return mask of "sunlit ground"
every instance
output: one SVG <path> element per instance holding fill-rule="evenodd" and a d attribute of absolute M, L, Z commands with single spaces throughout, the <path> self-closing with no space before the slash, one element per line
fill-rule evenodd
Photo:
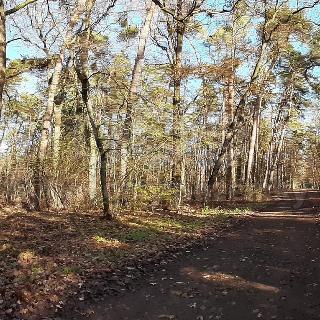
<path fill-rule="evenodd" d="M 0 252 L 1 256 L 0 267 L 1 294 L 2 306 L 7 313 L 29 315 L 36 314 L 50 308 L 54 310 L 62 307 L 65 297 L 73 292 L 78 292 L 92 273 L 98 274 L 108 272 L 135 259 L 146 259 L 156 255 L 170 246 L 175 247 L 187 245 L 191 239 L 200 239 L 207 231 L 213 227 L 226 222 L 231 215 L 248 212 L 248 209 L 205 209 L 197 211 L 189 207 L 184 212 L 177 214 L 173 212 L 165 213 L 155 213 L 141 212 L 134 215 L 126 213 L 111 222 L 105 221 L 92 214 L 42 212 L 44 213 L 22 211 L 16 208 L 4 208 L 0 214 Z"/>

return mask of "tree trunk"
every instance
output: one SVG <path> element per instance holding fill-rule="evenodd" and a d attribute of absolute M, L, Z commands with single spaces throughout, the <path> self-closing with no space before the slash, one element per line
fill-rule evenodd
<path fill-rule="evenodd" d="M 270 168 L 273 151 L 274 148 L 273 141 L 274 138 L 272 136 L 272 139 L 269 145 L 269 146 L 266 159 L 266 164 L 264 176 L 262 187 L 263 190 L 265 190 L 267 186 L 269 174 L 270 172 Z"/>
<path fill-rule="evenodd" d="M 56 63 L 51 79 L 49 81 L 50 83 L 48 93 L 48 97 L 46 110 L 42 120 L 43 120 L 42 129 L 41 131 L 40 142 L 38 153 L 38 157 L 41 163 L 45 159 L 47 148 L 49 143 L 49 139 L 51 128 L 51 124 L 54 107 L 54 100 L 57 93 L 60 81 L 62 70 L 62 60 L 63 56 L 60 56 Z"/>
<path fill-rule="evenodd" d="M 98 159 L 97 148 L 94 136 L 92 132 L 90 132 L 90 148 L 89 169 L 89 178 L 88 176 L 89 184 L 89 197 L 92 202 L 96 199 L 97 191 L 97 169 Z"/>
<path fill-rule="evenodd" d="M 77 70 L 78 75 L 81 79 L 82 89 L 82 97 L 85 104 L 88 115 L 89 120 L 96 145 L 99 152 L 100 160 L 100 183 L 103 205 L 103 215 L 105 219 L 112 220 L 112 214 L 110 208 L 109 198 L 109 194 L 107 182 L 107 151 L 104 142 L 103 134 L 101 131 L 100 125 L 97 124 L 95 120 L 91 96 L 90 94 L 89 79 L 85 72 L 88 69 Z M 83 64 L 82 68 L 87 65 Z"/>
<path fill-rule="evenodd" d="M 252 130 L 251 132 L 249 149 L 247 165 L 246 172 L 245 184 L 247 188 L 251 184 L 252 174 L 252 169 L 254 161 L 255 155 L 255 151 L 257 154 L 257 141 L 259 126 L 260 114 L 262 101 L 262 97 L 260 96 L 259 95 L 256 102 L 254 107 L 253 118 Z"/>
<path fill-rule="evenodd" d="M 60 151 L 61 128 L 61 123 L 62 111 L 61 104 L 57 104 L 59 105 L 55 105 L 54 110 L 54 117 L 53 115 L 54 120 L 54 124 L 53 143 L 53 164 L 54 170 L 57 170 L 58 166 Z"/>
<path fill-rule="evenodd" d="M 6 19 L 4 5 L 4 1 L 0 0 L 0 119 L 2 118 L 3 110 L 3 93 L 5 84 L 6 74 Z"/>
<path fill-rule="evenodd" d="M 291 86 L 286 93 L 280 105 L 278 114 L 273 131 L 272 138 L 270 143 L 269 152 L 269 166 L 268 164 L 265 176 L 263 185 L 263 189 L 267 189 L 267 191 L 271 191 L 274 175 L 275 170 L 277 166 L 282 148 L 285 134 L 287 125 L 290 119 L 293 101 L 292 102 L 293 96 L 293 89 Z M 284 108 L 288 103 L 288 109 L 286 115 L 284 109 Z M 278 139 L 276 138 L 278 133 Z"/>
<path fill-rule="evenodd" d="M 109 198 L 109 194 L 107 186 L 107 156 L 106 151 L 102 151 L 104 152 L 100 152 L 100 176 L 101 188 L 103 203 L 103 214 L 105 218 L 109 219 L 113 218 L 112 217 L 110 210 Z"/>
<path fill-rule="evenodd" d="M 107 182 L 107 152 L 106 147 L 104 144 L 104 140 L 103 134 L 101 131 L 101 125 L 96 123 L 93 106 L 92 95 L 90 91 L 89 70 L 88 64 L 90 39 L 91 30 L 90 23 L 91 12 L 94 2 L 93 0 L 89 0 L 87 4 L 85 20 L 86 34 L 79 44 L 80 49 L 78 59 L 76 62 L 76 72 L 81 84 L 81 89 L 82 99 L 85 105 L 87 112 L 89 121 L 98 151 L 99 151 L 100 161 L 100 182 L 103 206 L 103 214 L 104 218 L 110 220 L 112 217 L 109 200 L 109 194 Z"/>
<path fill-rule="evenodd" d="M 136 101 L 138 88 L 141 77 L 146 45 L 149 34 L 152 21 L 155 14 L 158 8 L 152 1 L 150 6 L 147 10 L 146 18 L 143 26 L 141 30 L 137 52 L 133 69 L 129 92 L 126 105 L 126 112 L 125 119 L 123 127 L 122 139 L 121 144 L 120 170 L 121 182 L 125 188 L 122 189 L 126 189 L 128 177 L 128 160 L 132 152 L 132 148 L 133 114 L 133 106 Z"/>
<path fill-rule="evenodd" d="M 49 143 L 51 128 L 52 130 L 52 117 L 54 109 L 54 100 L 57 93 L 60 81 L 62 70 L 62 63 L 63 55 L 61 55 L 57 61 L 51 78 L 49 81 L 50 83 L 48 93 L 48 97 L 46 110 L 42 120 L 42 127 L 37 157 L 37 163 L 35 169 L 35 175 L 34 179 L 35 185 L 35 206 L 36 210 L 41 210 L 41 197 L 42 191 L 46 192 L 46 188 L 44 178 L 44 164 Z"/>
<path fill-rule="evenodd" d="M 55 97 L 57 93 L 61 77 L 66 48 L 70 48 L 73 35 L 73 30 L 86 6 L 86 0 L 79 0 L 76 7 L 73 15 L 72 15 L 68 24 L 66 34 L 58 56 L 52 76 L 49 82 L 50 82 L 48 92 L 48 98 L 46 111 L 43 118 L 40 140 L 37 157 L 37 162 L 35 168 L 34 184 L 35 192 L 35 206 L 37 210 L 40 210 L 41 202 L 41 191 L 47 192 L 46 182 L 44 180 L 44 162 L 49 142 L 50 134 L 52 127 L 51 125 L 54 108 Z M 47 196 L 45 200 L 48 200 Z"/>
<path fill-rule="evenodd" d="M 228 127 L 224 141 L 216 160 L 215 161 L 212 169 L 209 176 L 208 183 L 208 189 L 211 190 L 216 179 L 218 175 L 220 168 L 223 163 L 223 158 L 227 151 L 229 146 L 232 142 L 238 130 L 240 125 L 243 121 L 243 110 L 247 96 L 252 86 L 256 83 L 261 72 L 262 67 L 265 59 L 267 47 L 267 43 L 264 42 L 261 47 L 259 57 L 257 61 L 253 72 L 250 79 L 247 90 L 245 92 L 241 97 L 239 102 L 235 110 L 233 120 Z"/>
<path fill-rule="evenodd" d="M 253 171 L 252 177 L 254 185 L 258 187 L 261 183 L 261 180 L 260 173 L 262 165 L 260 165 L 259 160 L 259 143 L 260 129 L 261 115 L 261 111 L 260 109 L 260 113 L 257 126 L 256 140 L 255 151 L 254 163 L 252 171 Z"/>
<path fill-rule="evenodd" d="M 230 200 L 234 197 L 234 191 L 236 182 L 235 175 L 235 168 L 234 149 L 233 142 L 231 142 L 228 147 L 227 153 L 226 172 L 226 183 L 227 199 Z M 227 82 L 225 110 L 226 111 L 227 125 L 233 122 L 234 108 L 234 71 L 232 70 Z"/>
<path fill-rule="evenodd" d="M 178 207 L 180 206 L 184 192 L 185 186 L 185 164 L 182 147 L 182 130 L 183 110 L 181 104 L 181 88 L 182 76 L 181 72 L 182 66 L 182 54 L 185 30 L 185 23 L 177 21 L 176 24 L 175 53 L 173 68 L 173 83 L 174 87 L 173 100 L 173 116 L 172 139 L 172 147 L 173 151 L 172 156 L 172 166 L 171 170 L 172 172 L 171 176 L 172 178 L 171 182 L 173 187 L 179 191 L 178 202 Z M 177 4 L 177 14 L 181 16 L 183 1 L 179 0 Z"/>
<path fill-rule="evenodd" d="M 54 109 L 53 116 L 54 122 L 53 145 L 53 160 L 54 178 L 54 182 L 51 188 L 51 195 L 53 202 L 53 207 L 57 209 L 59 209 L 63 208 L 63 202 L 62 204 L 60 193 L 58 180 L 59 176 L 58 165 L 59 164 L 60 152 L 61 129 L 62 109 L 60 102 L 59 104 L 55 104 Z"/>
<path fill-rule="evenodd" d="M 267 188 L 268 192 L 270 192 L 273 184 L 273 182 L 275 171 L 277 167 L 279 158 L 281 154 L 283 144 L 286 130 L 286 127 L 284 126 L 281 132 L 280 138 L 277 146 L 276 150 L 270 169 L 269 175 L 267 179 Z"/>
<path fill-rule="evenodd" d="M 210 173 L 208 181 L 208 186 L 211 190 L 217 177 L 221 166 L 223 163 L 223 159 L 228 149 L 230 144 L 233 140 L 234 136 L 235 136 L 239 129 L 239 125 L 242 121 L 242 115 L 240 115 L 240 113 L 242 114 L 242 110 L 245 104 L 244 97 L 243 97 L 238 106 L 233 120 L 228 127 L 226 132 L 224 141 L 222 145 L 219 153 L 216 160 L 215 161 L 212 169 Z"/>

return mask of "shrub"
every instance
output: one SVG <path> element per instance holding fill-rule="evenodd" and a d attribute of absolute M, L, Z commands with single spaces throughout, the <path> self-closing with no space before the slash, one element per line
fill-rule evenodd
<path fill-rule="evenodd" d="M 160 185 L 155 185 L 151 186 L 145 186 L 137 188 L 137 195 L 136 206 L 143 208 L 151 209 L 152 211 L 156 208 L 159 207 L 164 210 L 168 209 L 174 205 L 176 191 L 175 189 Z"/>

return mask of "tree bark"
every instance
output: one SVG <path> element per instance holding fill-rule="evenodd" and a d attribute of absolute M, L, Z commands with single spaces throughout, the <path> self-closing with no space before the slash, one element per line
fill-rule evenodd
<path fill-rule="evenodd" d="M 3 93 L 5 84 L 6 76 L 6 19 L 4 5 L 4 1 L 0 0 L 0 119 L 2 118 L 3 110 Z"/>
<path fill-rule="evenodd" d="M 215 161 L 212 169 L 209 176 L 208 181 L 208 191 L 212 190 L 212 188 L 217 177 L 221 166 L 223 163 L 223 158 L 227 151 L 229 146 L 232 142 L 238 130 L 240 125 L 243 121 L 243 108 L 244 108 L 247 96 L 250 91 L 251 87 L 256 83 L 261 72 L 264 61 L 266 57 L 267 43 L 263 42 L 261 46 L 260 53 L 258 58 L 253 72 L 250 79 L 247 89 L 241 97 L 239 102 L 235 110 L 233 120 L 228 127 L 224 141 L 220 149 L 220 151 Z"/>
<path fill-rule="evenodd" d="M 94 113 L 91 99 L 87 97 L 87 99 L 83 94 L 83 99 L 86 106 L 87 111 L 89 120 L 98 151 L 99 151 L 100 161 L 100 181 L 101 191 L 103 203 L 103 215 L 105 219 L 112 220 L 112 214 L 110 208 L 109 196 L 107 176 L 107 152 L 106 148 L 104 144 L 103 134 L 101 132 L 100 125 L 97 125 L 94 118 Z M 82 79 L 82 86 L 85 85 L 89 92 L 89 80 L 86 76 L 86 85 Z"/>
<path fill-rule="evenodd" d="M 60 151 L 61 128 L 62 115 L 62 111 L 61 104 L 59 104 L 54 106 L 54 117 L 53 115 L 54 120 L 54 124 L 53 143 L 53 166 L 55 171 L 57 170 L 59 161 Z"/>
<path fill-rule="evenodd" d="M 220 168 L 223 163 L 223 158 L 227 151 L 229 146 L 239 129 L 239 125 L 242 121 L 242 110 L 245 104 L 244 97 L 242 97 L 241 101 L 240 101 L 238 107 L 237 105 L 236 113 L 233 120 L 228 127 L 226 132 L 224 141 L 221 147 L 216 160 L 215 161 L 212 169 L 209 175 L 208 184 L 209 190 L 211 190 L 218 175 Z"/>
<path fill-rule="evenodd" d="M 273 182 L 275 171 L 277 167 L 279 158 L 281 153 L 285 135 L 286 129 L 284 126 L 281 132 L 280 139 L 277 146 L 275 156 L 274 154 L 274 158 L 272 161 L 272 166 L 271 164 L 269 175 L 267 179 L 267 188 L 268 192 L 270 192 L 273 184 Z"/>
<path fill-rule="evenodd" d="M 245 184 L 248 188 L 252 181 L 251 182 L 252 176 L 252 170 L 255 156 L 255 152 L 257 152 L 257 142 L 259 126 L 261 109 L 262 99 L 261 95 L 258 97 L 254 107 L 253 116 L 253 121 L 251 134 L 250 139 L 250 143 L 249 148 L 247 166 L 246 171 Z"/>
<path fill-rule="evenodd" d="M 228 147 L 227 153 L 226 172 L 226 183 L 227 199 L 230 200 L 234 197 L 234 191 L 236 182 L 235 175 L 235 166 L 234 151 L 233 142 L 231 142 Z M 232 67 L 230 76 L 228 77 L 226 95 L 225 112 L 226 110 L 227 126 L 233 121 L 234 109 L 234 71 Z"/>
<path fill-rule="evenodd" d="M 46 152 L 49 142 L 50 133 L 51 129 L 51 125 L 52 117 L 54 109 L 54 100 L 58 90 L 62 71 L 62 61 L 63 55 L 60 55 L 55 65 L 51 79 L 48 81 L 52 83 L 50 83 L 48 93 L 47 107 L 45 113 L 43 117 L 43 121 L 41 133 L 40 142 L 38 153 L 38 157 L 41 163 L 45 158 Z"/>
<path fill-rule="evenodd" d="M 182 129 L 183 111 L 181 103 L 182 61 L 182 55 L 186 22 L 182 22 L 176 21 L 176 26 L 175 49 L 174 47 L 175 54 L 173 66 L 173 84 L 174 88 L 173 97 L 173 116 L 172 139 L 172 155 L 171 182 L 173 187 L 179 191 L 178 202 L 178 208 L 182 201 L 183 195 L 185 192 L 185 162 L 183 154 L 182 139 Z M 178 16 L 182 15 L 183 0 L 178 0 L 177 5 L 177 12 Z"/>
<path fill-rule="evenodd" d="M 62 115 L 62 108 L 61 103 L 57 103 L 59 104 L 55 104 L 53 114 L 54 123 L 53 142 L 53 153 L 52 157 L 53 161 L 54 179 L 54 182 L 51 188 L 51 194 L 53 202 L 53 206 L 55 209 L 59 209 L 63 208 L 63 205 L 60 197 L 59 190 L 59 182 L 58 184 L 59 173 L 58 169 L 60 154 L 61 127 Z"/>
<path fill-rule="evenodd" d="M 120 158 L 120 165 L 121 181 L 124 186 L 123 190 L 126 189 L 127 182 L 128 178 L 128 159 L 130 158 L 132 151 L 133 116 L 133 108 L 136 101 L 138 89 L 139 84 L 141 76 L 145 53 L 146 44 L 150 31 L 151 24 L 154 16 L 158 8 L 152 1 L 147 11 L 146 18 L 140 32 L 139 42 L 131 79 L 130 87 L 126 105 L 126 112 L 122 135 Z"/>
<path fill-rule="evenodd" d="M 275 126 L 270 144 L 269 153 L 269 165 L 267 168 L 263 185 L 263 189 L 266 189 L 269 193 L 272 187 L 275 170 L 278 164 L 278 162 L 282 148 L 284 140 L 285 133 L 287 128 L 287 125 L 290 119 L 293 101 L 292 102 L 293 96 L 293 89 L 291 86 L 286 93 L 280 106 L 278 116 L 276 121 Z M 284 108 L 288 103 L 288 109 L 286 115 Z M 280 135 L 277 140 L 277 134 Z"/>
<path fill-rule="evenodd" d="M 100 153 L 100 176 L 101 188 L 103 203 L 103 213 L 105 218 L 107 219 L 111 219 L 112 217 L 110 210 L 109 198 L 109 194 L 107 184 L 107 153 L 108 152 L 104 151 Z"/>
<path fill-rule="evenodd" d="M 87 112 L 89 121 L 99 154 L 100 160 L 100 182 L 103 206 L 103 215 L 105 219 L 111 220 L 112 216 L 110 208 L 107 175 L 107 149 L 104 143 L 103 133 L 101 131 L 101 125 L 96 123 L 93 106 L 92 95 L 90 91 L 89 71 L 88 60 L 89 56 L 90 36 L 91 32 L 90 23 L 91 11 L 95 0 L 88 0 L 86 3 L 86 10 L 85 23 L 86 33 L 84 38 L 79 41 L 79 55 L 76 64 L 76 72 L 81 84 L 81 89 L 82 99 L 85 105 Z"/>
<path fill-rule="evenodd" d="M 73 30 L 81 14 L 85 8 L 86 0 L 79 0 L 72 16 L 68 24 L 66 34 L 58 56 L 56 62 L 51 79 L 49 81 L 48 97 L 46 110 L 42 120 L 42 127 L 37 157 L 37 163 L 35 167 L 35 175 L 34 179 L 35 183 L 35 206 L 37 210 L 41 210 L 41 191 L 47 192 L 44 179 L 44 162 L 50 138 L 52 119 L 55 102 L 55 97 L 58 91 L 60 81 L 63 67 L 63 60 L 64 62 L 66 48 L 70 48 L 73 36 Z"/>
<path fill-rule="evenodd" d="M 51 124 L 54 107 L 54 100 L 57 93 L 60 81 L 62 70 L 62 61 L 63 55 L 60 55 L 56 62 L 51 79 L 49 81 L 50 83 L 48 93 L 48 97 L 46 110 L 42 120 L 42 127 L 37 157 L 37 162 L 35 170 L 35 206 L 36 210 L 41 210 L 41 195 L 44 190 L 45 186 L 44 179 L 44 164 L 46 156 L 47 149 L 49 144 L 50 137 L 50 133 L 52 128 Z"/>
<path fill-rule="evenodd" d="M 91 201 L 95 201 L 97 194 L 97 169 L 98 159 L 97 148 L 94 136 L 92 132 L 90 132 L 90 142 L 89 140 L 90 145 L 90 149 L 89 168 L 89 178 L 88 176 L 89 184 L 89 197 Z"/>

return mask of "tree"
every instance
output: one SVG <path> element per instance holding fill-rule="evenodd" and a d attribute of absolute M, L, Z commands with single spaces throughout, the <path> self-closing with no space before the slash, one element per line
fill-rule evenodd
<path fill-rule="evenodd" d="M 0 3 L 0 120 L 3 112 L 3 95 L 6 79 L 6 49 L 7 43 L 6 38 L 7 40 L 6 33 L 6 17 L 16 13 L 29 5 L 37 1 L 38 0 L 27 0 L 5 11 L 5 5 L 4 0 L 1 0 Z"/>

